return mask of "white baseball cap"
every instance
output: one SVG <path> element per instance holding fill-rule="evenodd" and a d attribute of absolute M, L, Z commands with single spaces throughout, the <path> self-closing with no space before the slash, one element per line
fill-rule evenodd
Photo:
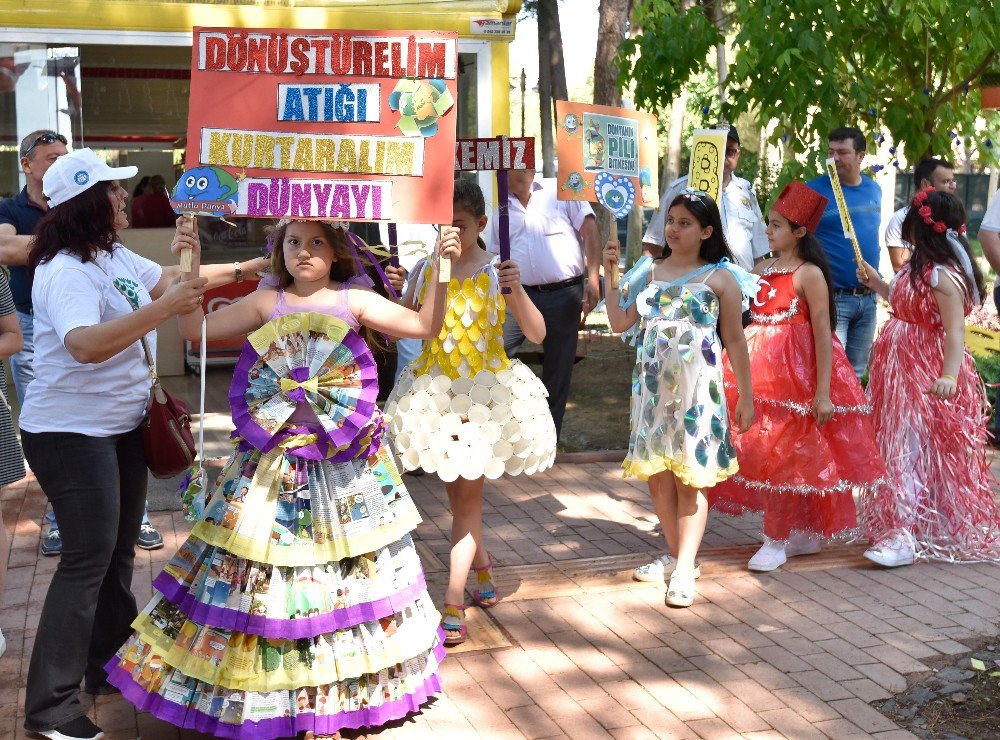
<path fill-rule="evenodd" d="M 112 168 L 103 161 L 89 148 L 81 148 L 68 153 L 56 159 L 44 174 L 42 182 L 43 194 L 47 197 L 50 208 L 63 203 L 82 193 L 97 183 L 131 178 L 137 174 L 138 168 L 134 166 Z"/>

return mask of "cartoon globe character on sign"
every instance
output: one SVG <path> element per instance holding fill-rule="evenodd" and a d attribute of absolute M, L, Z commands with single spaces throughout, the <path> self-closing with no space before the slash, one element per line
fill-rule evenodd
<path fill-rule="evenodd" d="M 563 126 L 567 132 L 567 134 L 571 137 L 578 133 L 580 126 L 579 117 L 574 113 L 568 113 L 564 118 Z"/>
<path fill-rule="evenodd" d="M 453 104 L 452 98 L 444 81 L 440 79 L 413 79 L 409 78 L 400 81 L 389 96 L 388 103 L 390 109 L 400 114 L 399 128 L 405 135 L 430 137 L 437 133 L 439 119 Z"/>
<path fill-rule="evenodd" d="M 199 166 L 185 171 L 175 186 L 171 197 L 171 201 L 220 202 L 229 202 L 235 206 L 237 202 L 238 186 L 236 179 L 226 171 L 216 167 L 206 166 Z M 210 211 L 210 215 L 221 217 L 227 214 L 220 211 Z M 185 208 L 184 211 L 196 211 L 192 208 Z"/>
<path fill-rule="evenodd" d="M 641 194 L 643 202 L 648 202 L 652 200 L 652 173 L 650 168 L 648 166 L 641 168 L 639 175 L 639 181 L 641 189 Z"/>

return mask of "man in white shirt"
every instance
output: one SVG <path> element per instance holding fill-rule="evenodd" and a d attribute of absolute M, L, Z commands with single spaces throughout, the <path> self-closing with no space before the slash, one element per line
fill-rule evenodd
<path fill-rule="evenodd" d="M 954 194 L 957 184 L 952 163 L 936 158 L 925 158 L 916 165 L 913 172 L 914 182 L 917 192 L 931 186 L 939 191 Z M 904 219 L 910 208 L 908 204 L 893 214 L 884 231 L 884 242 L 888 250 L 893 271 L 897 272 L 910 257 L 913 247 L 902 238 L 901 227 Z"/>
<path fill-rule="evenodd" d="M 598 271 L 601 260 L 601 248 L 593 210 L 587 202 L 557 200 L 557 182 L 551 178 L 536 183 L 533 170 L 513 170 L 508 173 L 509 191 L 509 225 L 511 257 L 519 266 L 521 281 L 527 293 L 544 318 L 546 331 L 543 347 L 542 380 L 549 394 L 548 402 L 558 435 L 561 429 L 576 352 L 581 317 L 593 310 L 599 299 Z M 508 312 L 504 330 L 505 352 L 512 357 L 524 341 L 524 336 L 512 315 Z M 494 210 L 491 221 L 491 251 L 499 252 L 498 211 Z"/>
<path fill-rule="evenodd" d="M 718 205 L 727 242 L 738 264 L 748 271 L 753 269 L 755 261 L 770 251 L 766 235 L 766 226 L 752 185 L 746 180 L 734 175 L 741 153 L 739 136 L 735 127 L 729 126 L 725 155 L 721 201 Z M 665 219 L 671 203 L 688 185 L 688 176 L 685 175 L 674 182 L 663 194 L 658 210 L 654 212 L 643 238 L 644 253 L 659 257 L 665 245 Z"/>
<path fill-rule="evenodd" d="M 996 273 L 1000 274 L 1000 189 L 994 195 L 981 224 L 978 236 L 981 243 L 983 254 Z M 997 280 L 994 289 L 994 303 L 1000 313 L 1000 280 Z"/>

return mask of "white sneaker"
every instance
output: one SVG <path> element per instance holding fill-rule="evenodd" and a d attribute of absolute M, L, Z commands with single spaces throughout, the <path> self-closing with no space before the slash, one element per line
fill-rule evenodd
<path fill-rule="evenodd" d="M 911 537 L 905 533 L 899 533 L 877 543 L 864 552 L 864 557 L 884 567 L 896 567 L 913 564 L 915 559 L 915 550 Z"/>
<path fill-rule="evenodd" d="M 1 629 L 0 631 L 0 658 L 4 655 L 7 647 L 6 640 Z"/>
<path fill-rule="evenodd" d="M 786 548 L 784 544 L 780 542 L 766 538 L 763 545 L 748 562 L 747 566 L 750 571 L 759 572 L 770 572 L 777 569 L 787 561 Z"/>
<path fill-rule="evenodd" d="M 633 570 L 632 576 L 634 580 L 642 582 L 664 582 L 668 576 L 672 574 L 676 565 L 676 559 L 669 554 L 665 554 L 649 563 L 638 566 Z M 701 577 L 700 561 L 695 560 L 694 579 Z"/>
<path fill-rule="evenodd" d="M 665 597 L 665 604 L 669 606 L 678 607 L 688 607 L 692 605 L 696 591 L 695 586 L 695 578 L 692 573 L 691 575 L 683 574 L 678 571 L 674 570 L 670 577 L 667 587 L 667 591 Z"/>
<path fill-rule="evenodd" d="M 821 538 L 817 535 L 809 535 L 802 533 L 793 533 L 785 550 L 786 557 L 792 557 L 813 554 L 820 552 L 822 545 Z"/>

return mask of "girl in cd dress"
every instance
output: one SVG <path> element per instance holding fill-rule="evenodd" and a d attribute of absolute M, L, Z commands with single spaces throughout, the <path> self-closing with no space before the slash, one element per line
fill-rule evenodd
<path fill-rule="evenodd" d="M 654 508 L 676 563 L 670 575 L 665 601 L 668 606 L 685 607 L 693 603 L 696 579 L 700 573 L 695 559 L 705 529 L 708 512 L 706 490 L 738 471 L 723 388 L 721 335 L 730 355 L 739 394 L 732 417 L 740 433 L 749 429 L 754 415 L 748 353 L 741 320 L 745 296 L 756 294 L 756 279 L 733 263 L 716 204 L 707 194 L 689 188 L 671 202 L 666 220 L 664 256 L 654 260 L 646 256 L 622 279 L 621 286 L 608 285 L 607 311 L 612 331 L 625 332 L 638 324 L 637 359 L 633 380 L 629 452 L 623 464 L 625 474 L 648 482 Z M 612 241 L 604 249 L 605 275 L 619 262 L 619 246 Z"/>
<path fill-rule="evenodd" d="M 436 281 L 437 260 L 430 260 L 426 302 L 418 312 L 392 302 L 369 289 L 360 276 L 359 250 L 343 225 L 314 221 L 285 221 L 272 233 L 271 269 L 278 283 L 208 315 L 207 339 L 248 335 L 229 390 L 237 445 L 189 538 L 153 582 L 156 594 L 133 624 L 136 631 L 107 666 L 108 681 L 136 706 L 174 724 L 226 738 L 334 737 L 344 728 L 379 726 L 419 709 L 440 687 L 438 667 L 444 653 L 440 617 L 427 593 L 422 567 L 410 533 L 421 520 L 383 440 L 384 422 L 376 406 L 377 370 L 364 336 L 366 329 L 402 336 L 429 337 L 440 331 L 444 312 L 444 288 Z M 183 337 L 198 339 L 204 313 L 199 309 L 178 318 Z M 458 255 L 458 235 L 449 227 L 437 246 L 440 256 Z M 192 239 L 196 268 L 200 246 Z"/>
<path fill-rule="evenodd" d="M 886 568 L 911 564 L 918 558 L 948 561 L 1000 561 L 1000 509 L 996 502 L 987 451 L 989 404 L 973 358 L 964 343 L 965 317 L 984 295 L 983 278 L 965 236 L 966 210 L 958 198 L 929 188 L 917 193 L 901 228 L 904 239 L 915 246 L 912 257 L 887 284 L 869 264 L 859 271 L 859 279 L 890 302 L 892 313 L 873 346 L 868 392 L 872 405 L 876 438 L 888 470 L 890 486 L 867 492 L 861 501 L 862 519 L 872 544 L 865 557 Z"/>
<path fill-rule="evenodd" d="M 443 620 L 447 646 L 466 641 L 464 591 L 470 567 L 477 573 L 473 601 L 482 608 L 498 604 L 501 596 L 494 579 L 492 559 L 483 542 L 482 511 L 484 479 L 496 479 L 503 475 L 532 474 L 553 465 L 557 437 L 542 383 L 522 362 L 506 358 L 502 332 L 506 309 L 510 308 L 529 341 L 541 343 L 545 334 L 544 320 L 520 284 L 518 266 L 511 260 L 497 266 L 479 238 L 487 223 L 483 193 L 477 184 L 460 179 L 455 183 L 453 224 L 461 234 L 461 254 L 453 265 L 444 325 L 439 335 L 425 343 L 421 355 L 405 368 L 386 404 L 395 448 L 405 469 L 435 472 L 444 481 L 453 517 L 449 581 L 444 601 Z M 404 302 L 423 302 L 430 266 L 417 264 Z"/>

